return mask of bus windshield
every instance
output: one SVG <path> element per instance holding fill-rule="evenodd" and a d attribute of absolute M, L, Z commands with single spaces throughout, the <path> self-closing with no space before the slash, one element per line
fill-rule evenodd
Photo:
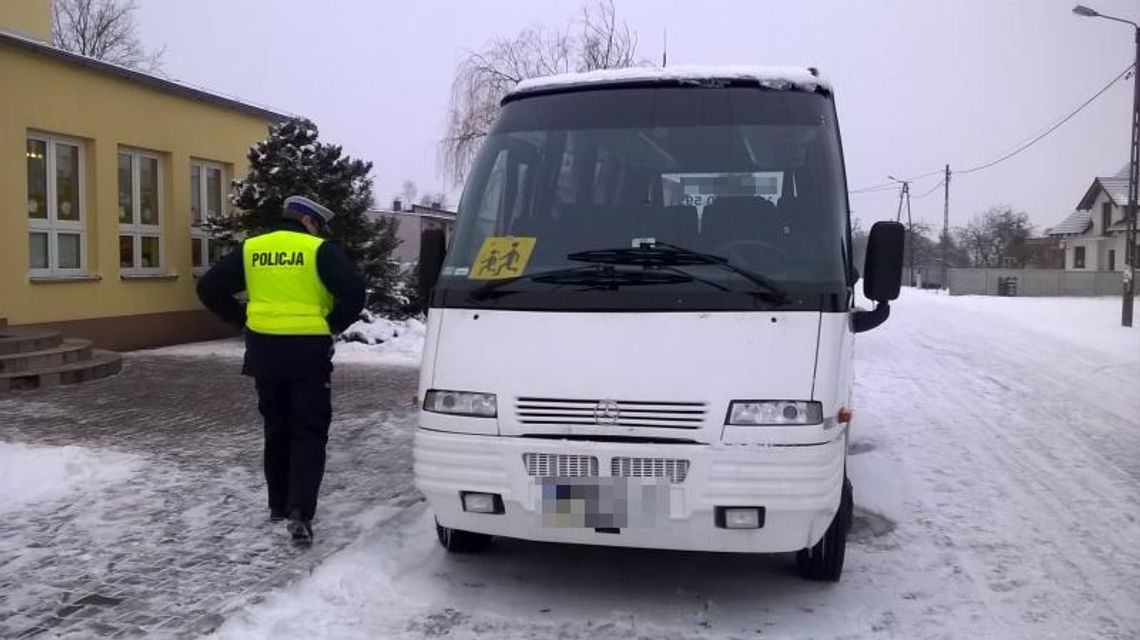
<path fill-rule="evenodd" d="M 458 226 L 439 285 L 447 307 L 473 297 L 495 281 L 498 307 L 575 309 L 612 308 L 750 308 L 775 302 L 756 299 L 757 282 L 789 293 L 793 299 L 844 292 L 847 279 L 848 218 L 840 145 L 831 98 L 825 94 L 743 87 L 692 86 L 602 88 L 519 98 L 507 103 L 471 168 L 461 202 Z"/>

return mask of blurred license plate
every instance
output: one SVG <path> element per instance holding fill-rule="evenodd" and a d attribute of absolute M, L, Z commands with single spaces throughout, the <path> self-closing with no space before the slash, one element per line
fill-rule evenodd
<path fill-rule="evenodd" d="M 623 528 L 652 526 L 663 516 L 668 514 L 669 486 L 666 480 L 653 478 L 641 479 L 614 477 L 542 477 L 534 479 L 539 488 L 537 509 L 544 527 L 563 528 Z"/>

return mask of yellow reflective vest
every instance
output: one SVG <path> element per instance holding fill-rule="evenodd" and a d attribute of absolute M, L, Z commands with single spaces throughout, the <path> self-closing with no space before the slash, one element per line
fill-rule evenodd
<path fill-rule="evenodd" d="M 247 239 L 243 244 L 244 273 L 249 301 L 247 308 L 247 328 L 258 333 L 274 335 L 330 335 L 331 331 L 326 318 L 333 308 L 333 297 L 320 280 L 317 267 L 317 252 L 324 240 L 306 233 L 282 230 Z"/>

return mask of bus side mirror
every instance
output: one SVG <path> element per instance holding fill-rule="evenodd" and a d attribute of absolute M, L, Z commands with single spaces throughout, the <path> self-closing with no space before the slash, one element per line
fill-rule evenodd
<path fill-rule="evenodd" d="M 905 226 L 897 222 L 881 221 L 875 223 L 871 229 L 869 235 L 863 277 L 864 295 L 869 299 L 882 304 L 898 298 L 901 286 L 905 233 Z"/>
<path fill-rule="evenodd" d="M 901 290 L 903 256 L 905 237 L 905 227 L 899 222 L 881 221 L 875 223 L 870 230 L 863 274 L 864 292 L 865 297 L 876 302 L 876 308 L 869 311 L 856 311 L 852 316 L 853 331 L 857 333 L 873 329 L 886 321 L 890 314 L 889 301 L 897 299 Z"/>
<path fill-rule="evenodd" d="M 428 229 L 423 231 L 421 235 L 420 254 L 418 268 L 417 291 L 422 307 L 425 314 L 430 306 L 431 294 L 441 272 L 446 252 L 446 237 L 443 229 Z"/>

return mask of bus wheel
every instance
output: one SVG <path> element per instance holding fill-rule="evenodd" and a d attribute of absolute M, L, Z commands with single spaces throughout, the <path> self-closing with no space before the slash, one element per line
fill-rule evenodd
<path fill-rule="evenodd" d="M 441 525 L 436 520 L 436 531 L 440 545 L 450 553 L 478 553 L 488 548 L 492 539 L 490 535 L 449 528 Z"/>
<path fill-rule="evenodd" d="M 842 573 L 847 535 L 853 518 L 853 492 L 851 482 L 845 476 L 839 509 L 825 534 L 816 545 L 798 551 L 796 555 L 797 568 L 801 577 L 808 580 L 838 582 Z"/>

